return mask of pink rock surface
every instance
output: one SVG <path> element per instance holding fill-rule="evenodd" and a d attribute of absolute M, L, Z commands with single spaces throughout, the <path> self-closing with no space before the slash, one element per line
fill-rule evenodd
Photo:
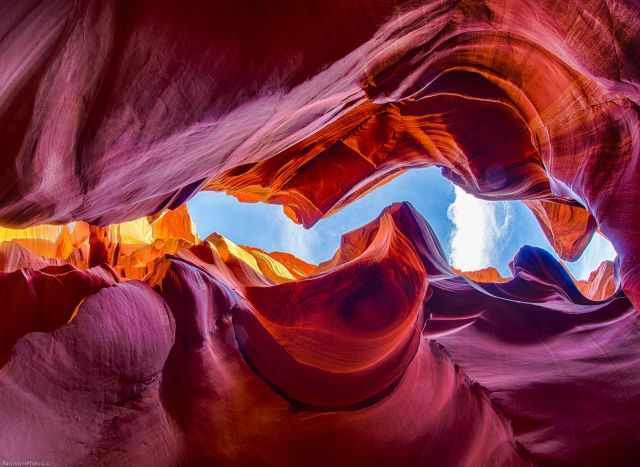
<path fill-rule="evenodd" d="M 640 237 L 631 200 L 639 197 L 638 169 L 639 35 L 638 3 L 633 0 L 601 1 L 436 1 L 410 4 L 346 2 L 328 7 L 322 2 L 281 2 L 266 9 L 248 2 L 226 7 L 197 0 L 181 6 L 170 2 L 89 2 L 78 5 L 65 1 L 32 1 L 3 5 L 1 19 L 0 136 L 4 142 L 0 223 L 13 226 L 83 219 L 95 224 L 115 223 L 180 205 L 202 186 L 227 190 L 242 198 L 284 204 L 292 218 L 309 225 L 410 166 L 444 166 L 447 176 L 473 193 L 492 199 L 532 199 L 588 210 L 595 222 L 586 214 L 545 216 L 546 231 L 563 256 L 576 257 L 596 224 L 620 253 L 622 286 L 632 301 L 638 300 Z M 572 218 L 587 221 L 582 231 L 565 227 Z M 560 239 L 571 229 L 573 239 Z"/>
<path fill-rule="evenodd" d="M 0 428 L 0 458 L 9 459 L 37 458 L 55 465 L 249 465 L 308 466 L 396 465 L 483 466 L 554 465 L 633 466 L 640 458 L 634 413 L 640 408 L 640 337 L 637 332 L 639 315 L 621 291 L 601 302 L 584 298 L 565 269 L 547 252 L 526 246 L 512 261 L 513 279 L 498 283 L 476 283 L 451 271 L 436 238 L 426 222 L 406 203 L 388 207 L 377 220 L 347 235 L 334 259 L 307 277 L 286 282 L 257 281 L 240 268 L 230 267 L 210 241 L 162 260 L 149 278 L 155 287 L 136 281 L 113 282 L 85 296 L 69 324 L 21 335 L 0 370 L 0 412 L 5 422 Z M 47 310 L 60 296 L 38 293 Z"/>

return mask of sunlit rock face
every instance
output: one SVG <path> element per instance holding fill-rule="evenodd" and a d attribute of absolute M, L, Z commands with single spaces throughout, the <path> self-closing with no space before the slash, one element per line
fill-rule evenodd
<path fill-rule="evenodd" d="M 577 286 L 585 296 L 595 300 L 603 300 L 614 294 L 618 287 L 618 282 L 616 278 L 615 265 L 612 261 L 603 261 L 596 270 L 592 271 L 587 280 L 581 280 L 576 282 Z"/>
<path fill-rule="evenodd" d="M 0 461 L 67 465 L 480 466 L 639 466 L 640 442 L 636 415 L 640 409 L 640 267 L 639 195 L 640 4 L 632 0 L 557 1 L 307 2 L 192 2 L 27 0 L 0 5 L 0 300 Z M 216 235 L 198 240 L 184 203 L 199 189 L 224 190 L 243 200 L 281 204 L 293 221 L 309 226 L 409 168 L 436 165 L 456 184 L 484 199 L 524 199 L 560 257 L 578 258 L 596 229 L 612 241 L 620 257 L 602 264 L 587 281 L 575 281 L 549 253 L 525 246 L 511 262 L 512 277 L 502 278 L 495 270 L 453 271 L 428 223 L 407 204 L 392 205 L 368 225 L 346 234 L 332 260 L 314 266 L 285 253 L 269 253 Z"/>

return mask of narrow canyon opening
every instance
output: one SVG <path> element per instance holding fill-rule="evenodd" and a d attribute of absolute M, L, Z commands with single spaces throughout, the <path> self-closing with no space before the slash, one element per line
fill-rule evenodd
<path fill-rule="evenodd" d="M 339 247 L 341 236 L 375 219 L 385 207 L 397 202 L 410 202 L 429 223 L 435 232 L 451 266 L 457 270 L 466 272 L 494 268 L 505 278 L 511 275 L 509 264 L 520 248 L 526 245 L 542 248 L 550 253 L 578 280 L 585 280 L 605 261 L 614 261 L 616 256 L 614 246 L 597 231 L 577 261 L 562 260 L 547 239 L 530 209 L 522 201 L 490 201 L 477 198 L 458 187 L 442 176 L 438 167 L 412 169 L 370 192 L 338 211 L 324 218 L 308 229 L 291 221 L 284 213 L 282 207 L 274 204 L 241 202 L 234 197 L 221 192 L 201 191 L 187 203 L 199 237 L 204 239 L 215 232 L 238 244 L 260 248 L 266 251 L 280 251 L 290 253 L 307 262 L 317 264 L 329 259 Z"/>
<path fill-rule="evenodd" d="M 279 281 L 300 278 L 321 271 L 316 266 L 329 263 L 341 247 L 344 235 L 376 220 L 385 209 L 396 203 L 408 202 L 428 222 L 440 245 L 443 257 L 455 271 L 479 282 L 505 282 L 513 276 L 511 263 L 525 245 L 544 249 L 567 270 L 582 293 L 589 298 L 601 300 L 613 294 L 618 286 L 614 262 L 617 253 L 611 243 L 597 231 L 581 254 L 573 261 L 564 260 L 549 241 L 533 211 L 523 201 L 491 201 L 478 198 L 458 187 L 441 174 L 441 168 L 433 166 L 407 170 L 340 208 L 327 213 L 308 229 L 292 221 L 281 205 L 258 202 L 241 202 L 235 197 L 219 191 L 201 191 L 179 208 L 121 223 L 103 227 L 77 222 L 61 225 L 43 225 L 21 229 L 0 228 L 0 253 L 4 271 L 9 272 L 34 259 L 28 255 L 40 256 L 42 264 L 63 264 L 67 261 L 82 268 L 109 263 L 122 278 L 151 280 L 155 270 L 154 262 L 204 240 L 209 240 L 263 275 L 265 271 L 257 265 L 255 255 L 261 256 L 284 271 L 286 267 L 277 264 L 280 253 L 286 254 L 287 262 L 301 260 L 299 274 L 291 271 L 275 278 Z"/>

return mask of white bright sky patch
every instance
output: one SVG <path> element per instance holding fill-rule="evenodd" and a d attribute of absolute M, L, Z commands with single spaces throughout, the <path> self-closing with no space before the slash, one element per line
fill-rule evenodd
<path fill-rule="evenodd" d="M 455 268 L 465 271 L 472 271 L 496 265 L 496 254 L 498 243 L 508 234 L 509 230 L 511 217 L 510 206 L 504 202 L 495 202 L 483 200 L 466 193 L 463 189 L 456 186 L 454 190 L 455 198 L 448 210 L 448 215 L 453 225 L 450 237 L 450 262 Z"/>
<path fill-rule="evenodd" d="M 431 167 L 426 169 L 414 169 L 407 172 L 349 205 L 335 214 L 318 222 L 313 228 L 308 230 L 294 223 L 284 215 L 281 206 L 258 203 L 241 203 L 231 196 L 216 192 L 200 192 L 187 204 L 201 239 L 214 232 L 218 232 L 238 244 L 258 247 L 268 251 L 287 251 L 309 262 L 317 263 L 329 259 L 337 249 L 342 235 L 375 219 L 385 207 L 395 202 L 408 201 L 426 218 L 438 237 L 446 256 L 454 267 L 463 270 L 475 270 L 490 266 L 495 266 L 504 277 L 510 276 L 509 263 L 523 244 L 546 249 L 556 256 L 533 215 L 523 203 L 518 201 L 487 201 L 476 198 L 453 185 L 441 175 L 438 168 Z M 583 255 L 575 263 L 563 263 L 577 279 L 585 279 L 604 259 L 614 259 L 615 251 L 605 238 L 596 234 Z"/>
<path fill-rule="evenodd" d="M 301 225 L 294 223 L 290 219 L 283 215 L 278 218 L 281 240 L 282 244 L 285 245 L 300 258 L 311 261 L 313 257 L 313 252 L 314 246 L 317 241 L 317 234 L 315 230 L 310 230 L 306 229 Z"/>

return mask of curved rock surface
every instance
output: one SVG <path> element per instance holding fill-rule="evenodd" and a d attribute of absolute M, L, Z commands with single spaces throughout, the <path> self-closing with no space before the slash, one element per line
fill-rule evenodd
<path fill-rule="evenodd" d="M 220 2 L 27 0 L 0 4 L 0 298 L 0 461 L 82 466 L 102 465 L 445 466 L 635 466 L 640 464 L 640 440 L 635 415 L 640 408 L 640 228 L 636 198 L 640 198 L 640 4 L 635 0 L 449 0 L 320 2 Z M 244 201 L 280 203 L 291 220 L 309 226 L 408 169 L 433 165 L 467 191 L 485 199 L 524 199 L 561 258 L 577 259 L 597 229 L 611 241 L 619 254 L 616 263 L 603 263 L 588 281 L 576 282 L 550 254 L 528 246 L 515 255 L 508 280 L 491 270 L 459 273 L 450 268 L 430 227 L 408 204 L 392 205 L 371 223 L 345 235 L 334 258 L 316 267 L 285 253 L 269 253 L 214 235 L 200 242 L 183 204 L 200 189 L 227 191 Z"/>
<path fill-rule="evenodd" d="M 549 253 L 525 246 L 511 262 L 513 278 L 492 282 L 475 282 L 454 272 L 447 264 L 433 231 L 409 204 L 396 204 L 386 209 L 375 221 L 346 235 L 333 259 L 316 267 L 287 256 L 239 246 L 219 235 L 151 261 L 144 281 L 121 278 L 109 265 L 82 271 L 69 266 L 46 267 L 40 271 L 21 269 L 0 278 L 3 290 L 13 289 L 16 303 L 27 303 L 18 291 L 27 280 L 37 303 L 2 316 L 6 336 L 0 378 L 0 459 L 39 458 L 56 465 L 247 465 L 308 466 L 399 465 L 479 466 L 636 465 L 640 457 L 634 413 L 640 408 L 640 316 L 620 290 L 601 302 L 584 297 L 568 273 Z"/>
<path fill-rule="evenodd" d="M 95 224 L 110 224 L 177 207 L 200 188 L 223 189 L 243 199 L 280 203 L 294 220 L 309 225 L 409 167 L 435 165 L 443 167 L 447 176 L 470 192 L 492 199 L 527 199 L 559 253 L 567 259 L 577 257 L 596 226 L 611 240 L 620 255 L 622 286 L 632 301 L 638 301 L 640 230 L 627 220 L 635 213 L 629 201 L 640 196 L 638 178 L 639 33 L 638 4 L 635 0 L 554 1 L 450 0 L 405 3 L 348 1 L 329 9 L 321 2 L 280 2 L 267 9 L 248 1 L 225 7 L 195 0 L 183 6 L 170 2 L 129 1 L 83 2 L 31 0 L 1 7 L 0 137 L 4 143 L 0 222 L 11 227 L 82 220 Z"/>

